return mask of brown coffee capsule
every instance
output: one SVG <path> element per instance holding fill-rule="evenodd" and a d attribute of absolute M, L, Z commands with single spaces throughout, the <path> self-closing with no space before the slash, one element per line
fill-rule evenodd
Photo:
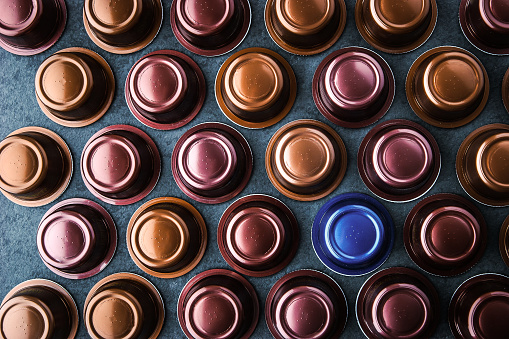
<path fill-rule="evenodd" d="M 344 29 L 346 22 L 346 6 L 344 0 L 327 0 L 305 1 L 277 0 L 268 0 L 265 7 L 265 22 L 267 30 L 269 34 L 275 43 L 288 52 L 300 55 L 311 55 L 319 53 L 331 47 L 340 37 Z"/>
<path fill-rule="evenodd" d="M 409 213 L 404 224 L 404 240 L 406 251 L 414 262 L 424 270 L 432 274 L 443 276 L 451 276 L 463 273 L 477 263 L 482 256 L 486 247 L 487 239 L 487 226 L 481 213 L 473 204 L 463 197 L 452 194 L 437 194 L 420 201 Z"/>
<path fill-rule="evenodd" d="M 246 275 L 260 277 L 272 275 L 285 267 L 293 259 L 299 244 L 299 229 L 297 220 L 289 208 L 280 201 L 270 196 L 256 194 L 240 198 L 228 207 L 220 219 L 217 234 L 217 240 L 220 251 L 226 262 L 237 271 Z"/>
<path fill-rule="evenodd" d="M 467 280 L 458 287 L 451 300 L 449 307 L 448 315 L 450 328 L 455 338 L 460 339 L 479 339 L 506 338 L 509 331 L 509 278 L 502 275 L 491 273 L 486 273 L 475 276 Z"/>
<path fill-rule="evenodd" d="M 509 112 L 509 67 L 504 76 L 502 84 L 502 97 L 504 105 L 507 111 Z"/>
<path fill-rule="evenodd" d="M 135 52 L 145 47 L 154 39 L 158 32 L 162 22 L 162 7 L 161 0 L 126 0 L 120 1 L 98 0 L 85 0 L 83 11 L 83 19 L 85 28 L 90 39 L 99 47 L 109 52 L 119 54 L 126 54 Z"/>
<path fill-rule="evenodd" d="M 213 269 L 198 274 L 187 283 L 180 294 L 177 311 L 180 326 L 188 338 L 201 338 L 220 339 L 225 338 L 248 339 L 253 332 L 257 324 L 259 316 L 259 304 L 256 293 L 253 287 L 245 278 L 234 272 L 222 269 Z"/>
<path fill-rule="evenodd" d="M 489 94 L 489 82 L 487 73 L 483 65 L 472 53 L 457 47 L 448 46 L 434 48 L 421 55 L 413 64 L 408 73 L 406 81 L 406 92 L 409 103 L 416 114 L 424 121 L 435 126 L 445 128 L 454 128 L 467 124 L 476 118 L 484 108 L 487 102 Z"/>
<path fill-rule="evenodd" d="M 181 276 L 192 270 L 202 259 L 207 245 L 207 231 L 205 223 L 199 212 L 190 204 L 179 198 L 163 197 L 151 200 L 139 207 L 130 220 L 127 232 L 127 246 L 131 257 L 138 267 L 148 274 L 161 278 L 173 278 Z"/>
<path fill-rule="evenodd" d="M 90 336 L 95 339 L 112 338 L 137 338 L 156 339 L 161 331 L 164 320 L 164 307 L 162 298 L 155 286 L 145 278 L 131 273 L 115 273 L 101 280 L 92 287 L 86 298 L 83 312 L 85 325 Z"/>
<path fill-rule="evenodd" d="M 456 172 L 461 185 L 466 192 L 473 198 L 481 203 L 492 206 L 509 206 L 509 160 L 509 125 L 501 124 L 492 124 L 478 128 L 468 135 L 459 148 L 456 159 Z"/>
<path fill-rule="evenodd" d="M 0 307 L 0 337 L 7 339 L 34 338 L 71 339 L 75 338 L 77 332 L 79 319 L 76 305 L 72 297 L 66 289 L 52 281 L 41 279 L 32 279 L 24 282 L 16 286 L 5 296 Z"/>
<path fill-rule="evenodd" d="M 72 173 L 72 159 L 70 151 L 64 140 L 55 133 L 47 129 L 39 127 L 24 127 L 13 132 L 0 142 L 0 190 L 8 199 L 20 205 L 31 207 L 40 206 L 50 203 L 62 194 L 68 186 Z"/>
<path fill-rule="evenodd" d="M 223 63 L 216 77 L 215 92 L 218 104 L 225 115 L 233 122 L 241 126 L 249 128 L 262 128 L 270 126 L 278 122 L 286 116 L 292 107 L 296 97 L 297 85 L 294 73 L 288 62 L 280 55 L 268 49 L 262 48 L 247 48 L 232 55 Z"/>
<path fill-rule="evenodd" d="M 355 17 L 357 27 L 361 35 L 365 41 L 375 48 L 387 53 L 404 53 L 415 49 L 422 45 L 431 35 L 434 29 L 437 19 L 437 5 L 435 0 L 356 0 Z"/>
<path fill-rule="evenodd" d="M 67 48 L 52 55 L 43 62 L 37 71 L 35 81 L 36 95 L 39 106 L 48 118 L 61 125 L 69 127 L 80 127 L 88 125 L 98 120 L 106 113 L 113 99 L 115 88 L 115 80 L 111 69 L 105 60 L 95 52 L 82 48 Z"/>
<path fill-rule="evenodd" d="M 0 3 L 1 12 L 0 10 L 0 47 L 11 53 L 19 55 L 32 55 L 40 53 L 51 47 L 60 37 L 63 32 L 66 23 L 67 15 L 65 0 L 3 0 Z"/>
<path fill-rule="evenodd" d="M 342 180 L 346 171 L 347 159 L 346 149 L 340 136 L 330 126 L 315 120 L 298 120 L 289 123 L 280 128 L 272 137 L 266 149 L 265 162 L 265 167 L 270 180 L 276 189 L 286 196 L 295 200 L 306 201 L 317 200 L 327 195 L 337 188 Z"/>
<path fill-rule="evenodd" d="M 508 216 L 503 223 L 500 231 L 499 238 L 499 248 L 502 258 L 507 266 L 509 267 L 509 216 Z"/>

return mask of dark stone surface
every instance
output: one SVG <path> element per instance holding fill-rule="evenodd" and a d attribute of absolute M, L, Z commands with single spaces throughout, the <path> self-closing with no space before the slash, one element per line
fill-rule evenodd
<path fill-rule="evenodd" d="M 69 143 L 74 159 L 74 174 L 69 187 L 57 201 L 78 196 L 97 201 L 84 186 L 79 169 L 79 160 L 83 146 L 93 133 L 106 126 L 121 123 L 139 126 L 154 139 L 162 155 L 162 175 L 154 191 L 142 201 L 133 205 L 121 207 L 101 203 L 113 216 L 119 230 L 119 246 L 112 261 L 100 275 L 78 281 L 68 280 L 55 275 L 43 265 L 36 248 L 36 229 L 41 218 L 50 205 L 37 208 L 27 208 L 13 204 L 2 195 L 0 199 L 0 297 L 4 296 L 15 285 L 30 278 L 45 278 L 58 282 L 70 291 L 77 303 L 80 313 L 79 338 L 87 336 L 82 320 L 82 308 L 87 293 L 99 279 L 116 272 L 133 272 L 146 277 L 157 286 L 163 297 L 166 309 L 166 318 L 161 337 L 170 338 L 184 337 L 177 320 L 176 305 L 181 290 L 187 281 L 198 272 L 213 268 L 229 268 L 218 250 L 216 238 L 217 225 L 222 213 L 231 202 L 211 206 L 190 201 L 178 188 L 171 175 L 170 160 L 173 147 L 180 135 L 190 127 L 205 121 L 217 121 L 234 125 L 222 114 L 215 101 L 213 86 L 218 68 L 230 54 L 212 58 L 196 56 L 184 49 L 176 40 L 171 30 L 169 18 L 170 0 L 163 0 L 164 16 L 162 27 L 156 39 L 144 50 L 128 55 L 114 55 L 101 50 L 89 39 L 83 27 L 82 16 L 83 1 L 67 1 L 69 17 L 63 36 L 51 49 L 39 55 L 28 57 L 15 56 L 0 49 L 0 137 L 4 138 L 11 131 L 26 126 L 35 125 L 48 128 L 58 133 Z M 458 20 L 459 1 L 439 1 L 438 23 L 432 36 L 424 45 L 412 52 L 401 55 L 381 54 L 393 69 L 396 81 L 396 95 L 393 105 L 382 120 L 403 118 L 418 122 L 430 130 L 439 143 L 442 155 L 442 169 L 436 185 L 426 195 L 442 192 L 449 192 L 467 196 L 460 186 L 455 173 L 455 155 L 462 140 L 474 129 L 489 123 L 509 123 L 509 115 L 502 106 L 501 85 L 503 75 L 509 65 L 509 57 L 491 56 L 476 49 L 463 37 Z M 274 126 L 259 131 L 236 127 L 248 140 L 252 148 L 255 162 L 252 178 L 241 196 L 253 193 L 265 193 L 280 199 L 290 207 L 298 219 L 302 235 L 299 249 L 295 258 L 283 271 L 266 278 L 248 278 L 257 291 L 262 309 L 269 289 L 284 274 L 301 268 L 312 268 L 329 274 L 341 285 L 348 299 L 349 316 L 344 334 L 346 338 L 362 337 L 355 315 L 355 302 L 359 288 L 370 275 L 347 277 L 333 273 L 321 264 L 312 249 L 310 232 L 313 219 L 320 206 L 333 196 L 347 192 L 362 192 L 371 194 L 362 182 L 356 169 L 356 156 L 360 142 L 371 126 L 360 129 L 347 129 L 334 126 L 347 145 L 349 162 L 346 176 L 341 184 L 330 196 L 315 202 L 295 202 L 281 195 L 269 182 L 264 167 L 265 148 L 272 134 L 285 123 L 301 118 L 310 118 L 328 122 L 317 110 L 312 100 L 311 83 L 314 71 L 321 60 L 332 51 L 345 46 L 361 46 L 370 48 L 357 31 L 354 20 L 354 0 L 347 0 L 348 19 L 345 31 L 336 44 L 324 53 L 309 57 L 296 56 L 285 52 L 273 43 L 264 27 L 264 0 L 251 0 L 253 15 L 252 25 L 246 39 L 237 49 L 255 46 L 267 47 L 283 55 L 290 63 L 296 74 L 299 88 L 295 105 L 286 118 Z M 471 51 L 482 61 L 488 72 L 491 86 L 489 101 L 481 115 L 471 123 L 460 128 L 449 130 L 436 128 L 422 122 L 413 112 L 407 102 L 404 87 L 406 75 L 413 61 L 426 50 L 443 45 L 455 45 Z M 209 233 L 209 241 L 204 258 L 195 269 L 183 277 L 165 280 L 148 276 L 139 269 L 129 257 L 125 239 L 127 224 L 135 209 L 147 200 L 162 196 L 176 196 L 191 202 L 204 215 Z M 205 104 L 198 116 L 187 126 L 173 131 L 158 131 L 146 127 L 136 120 L 127 108 L 124 97 L 124 82 L 130 68 L 142 55 L 159 49 L 175 49 L 191 56 L 200 66 L 204 72 L 208 88 Z M 38 67 L 45 58 L 61 49 L 75 46 L 89 48 L 103 56 L 112 66 L 116 80 L 116 95 L 110 109 L 102 119 L 86 128 L 73 129 L 59 126 L 48 119 L 37 105 L 34 86 L 34 78 Z M 487 250 L 480 262 L 469 271 L 456 277 L 442 278 L 423 273 L 437 286 L 441 300 L 440 324 L 435 334 L 436 338 L 452 337 L 447 321 L 447 308 L 451 297 L 457 286 L 471 276 L 485 272 L 509 273 L 500 256 L 498 249 L 498 233 L 502 222 L 509 213 L 509 208 L 491 208 L 475 203 L 481 210 L 487 220 L 489 235 Z M 405 266 L 420 270 L 410 259 L 405 251 L 402 236 L 402 227 L 407 214 L 416 202 L 399 204 L 383 202 L 393 216 L 396 227 L 396 239 L 394 251 L 382 267 Z M 254 338 L 270 338 L 262 311 Z"/>

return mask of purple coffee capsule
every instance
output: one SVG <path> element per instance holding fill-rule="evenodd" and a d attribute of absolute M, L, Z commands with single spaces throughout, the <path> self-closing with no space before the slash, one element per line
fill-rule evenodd
<path fill-rule="evenodd" d="M 367 49 L 359 47 L 348 47 L 336 51 L 327 56 L 319 65 L 314 75 L 312 88 L 314 102 L 321 113 L 332 122 L 343 127 L 354 128 L 364 127 L 380 119 L 388 110 L 393 100 L 395 87 L 394 77 L 390 68 L 384 59 L 377 54 Z"/>
<path fill-rule="evenodd" d="M 75 279 L 82 279 L 95 275 L 104 269 L 111 259 L 115 251 L 117 240 L 117 234 L 114 222 L 106 210 L 96 203 L 90 200 L 75 198 L 60 202 L 47 211 L 40 222 L 37 234 L 37 245 L 40 256 L 46 266 L 55 273 L 66 278 Z"/>
<path fill-rule="evenodd" d="M 504 221 L 500 230 L 499 237 L 499 248 L 502 258 L 507 266 L 509 267 L 509 215 Z"/>

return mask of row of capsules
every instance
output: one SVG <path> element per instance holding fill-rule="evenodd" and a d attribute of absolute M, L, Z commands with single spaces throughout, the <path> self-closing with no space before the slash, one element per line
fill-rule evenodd
<path fill-rule="evenodd" d="M 408 201 L 424 195 L 436 181 L 441 156 L 433 136 L 418 124 L 403 120 L 391 120 L 374 127 L 362 142 L 358 155 L 358 166 L 362 179 L 374 194 L 391 201 Z M 471 53 L 453 46 L 428 50 L 414 63 L 407 78 L 407 97 L 416 114 L 431 125 L 449 128 L 465 125 L 479 115 L 488 99 L 489 87 L 485 68 Z M 338 273 L 357 276 L 378 269 L 391 251 L 394 233 L 391 217 L 377 200 L 361 194 L 345 194 L 332 199 L 319 211 L 312 229 L 314 250 L 325 265 Z M 412 259 L 427 272 L 445 276 L 464 272 L 479 260 L 486 243 L 486 224 L 476 207 L 460 196 L 441 194 L 422 200 L 410 213 L 405 224 L 405 246 Z M 394 78 L 385 60 L 367 49 L 352 47 L 333 52 L 320 64 L 313 80 L 313 96 L 319 111 L 333 123 L 348 128 L 364 127 L 383 117 L 394 97 Z M 266 156 L 266 169 L 271 181 L 280 192 L 293 199 L 309 201 L 326 196 L 339 185 L 346 169 L 346 150 L 338 134 L 327 125 L 310 119 L 285 124 L 270 140 Z M 254 195 L 239 199 L 229 207 L 219 224 L 218 241 L 222 255 L 231 266 L 245 275 L 262 276 L 278 272 L 294 257 L 298 236 L 297 222 L 286 206 L 272 197 Z M 216 96 L 222 111 L 236 124 L 250 128 L 263 128 L 276 123 L 288 113 L 296 96 L 295 77 L 288 63 L 278 53 L 255 47 L 238 52 L 223 64 L 216 80 Z M 210 123 L 196 126 L 183 134 L 172 156 L 172 171 L 177 184 L 190 198 L 207 203 L 225 202 L 240 193 L 250 177 L 252 162 L 249 146 L 238 132 L 224 124 Z M 207 232 L 200 214 L 189 204 L 174 198 L 159 198 L 142 205 L 130 221 L 127 241 L 130 254 L 138 266 L 154 276 L 171 277 L 189 272 L 203 256 Z M 111 260 L 116 244 L 116 231 L 112 219 L 102 207 L 88 200 L 72 199 L 57 204 L 43 217 L 36 237 L 41 258 L 50 269 L 63 276 L 81 278 L 98 273 Z M 148 135 L 134 127 L 117 125 L 100 130 L 84 147 L 81 170 L 86 185 L 98 199 L 114 204 L 132 204 L 147 195 L 158 181 L 160 164 L 158 151 Z M 131 70 L 126 83 L 126 102 L 139 121 L 153 128 L 171 129 L 183 126 L 197 114 L 204 100 L 205 86 L 200 69 L 189 57 L 174 51 L 157 51 L 142 58 Z M 71 128 L 90 124 L 106 113 L 113 96 L 114 80 L 108 64 L 95 53 L 78 47 L 58 52 L 43 63 L 36 77 L 37 99 L 43 111 L 54 121 Z M 430 310 L 437 309 L 438 295 L 428 280 L 410 269 L 394 268 L 375 273 L 360 290 L 357 314 L 362 329 L 369 338 L 387 334 L 430 336 L 438 318 Z M 310 270 L 288 274 L 275 284 L 266 301 L 266 319 L 274 336 L 336 337 L 346 322 L 346 302 L 339 286 L 325 275 Z M 200 273 L 187 284 L 179 301 L 179 320 L 187 336 L 212 337 L 218 333 L 225 337 L 247 337 L 257 323 L 258 303 L 253 289 L 243 277 L 223 269 Z M 31 206 L 49 203 L 63 192 L 71 176 L 70 154 L 63 140 L 48 130 L 25 127 L 6 139 L 3 155 L 14 168 L 5 169 L 3 191 L 14 201 Z M 155 337 L 162 326 L 162 302 L 152 284 L 132 274 L 117 274 L 104 279 L 91 290 L 84 311 L 89 334 L 97 336 Z M 280 47 L 295 54 L 310 55 L 326 50 L 341 36 L 346 16 L 344 2 L 328 0 L 326 9 L 309 6 L 306 12 L 295 2 L 287 6 L 268 0 L 265 15 L 268 33 Z M 466 139 L 458 151 L 457 170 L 462 187 L 475 199 L 490 205 L 507 206 L 507 125 L 497 124 L 479 128 Z M 211 56 L 225 53 L 240 43 L 249 28 L 250 10 L 248 1 L 233 1 L 210 25 L 211 12 L 188 9 L 181 0 L 171 3 L 171 24 L 178 41 L 193 53 Z M 419 47 L 430 35 L 437 19 L 436 2 L 424 1 L 418 17 L 403 7 L 385 13 L 379 2 L 357 1 L 355 16 L 359 32 L 373 47 L 388 53 L 402 53 Z M 113 53 L 130 53 L 145 47 L 156 35 L 163 18 L 159 1 L 142 2 L 143 9 L 117 8 L 113 25 L 106 20 L 112 9 L 98 10 L 94 1 L 85 1 L 84 20 L 87 33 L 98 46 Z M 467 38 L 477 47 L 490 53 L 507 54 L 507 33 L 503 0 L 489 7 L 484 2 L 461 1 L 460 22 Z M 2 37 L 2 46 L 15 53 L 30 54 L 42 51 L 56 41 L 65 23 L 65 3 L 58 1 L 45 6 L 44 20 L 19 23 L 7 20 L 13 29 Z M 54 333 L 50 314 L 61 315 L 48 297 L 53 291 L 71 309 L 67 294 L 49 282 L 36 281 L 18 286 L 7 297 L 11 317 L 16 308 L 29 304 L 42 313 L 41 330 Z M 470 298 L 507 290 L 506 277 L 487 275 L 469 279 L 453 296 L 455 311 L 451 319 L 454 335 L 466 336 L 464 313 Z M 485 301 L 486 313 L 469 315 L 485 337 L 501 334 L 504 325 L 491 316 L 504 309 L 497 302 Z M 507 220 L 501 233 L 502 256 L 507 259 Z M 75 332 L 75 314 L 69 311 L 69 333 Z M 21 328 L 16 320 L 8 329 L 14 336 Z M 104 321 L 113 309 L 118 312 L 115 321 Z M 298 322 L 306 316 L 318 317 L 304 325 Z M 506 107 L 508 86 L 506 75 L 503 88 Z M 395 319 L 395 312 L 384 312 L 391 307 L 402 310 Z M 190 313 L 198 307 L 209 315 Z M 40 28 L 46 34 L 33 34 Z"/>

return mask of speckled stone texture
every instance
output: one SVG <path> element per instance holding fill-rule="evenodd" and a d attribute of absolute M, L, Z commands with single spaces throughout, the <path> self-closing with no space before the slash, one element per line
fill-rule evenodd
<path fill-rule="evenodd" d="M 74 173 L 69 187 L 58 201 L 79 196 L 97 201 L 85 187 L 79 169 L 79 160 L 85 142 L 98 130 L 112 124 L 130 124 L 141 128 L 154 139 L 162 155 L 162 174 L 154 191 L 137 204 L 120 207 L 101 203 L 113 216 L 119 230 L 119 246 L 111 263 L 99 275 L 83 280 L 67 280 L 56 275 L 44 266 L 37 253 L 36 230 L 41 217 L 51 205 L 35 208 L 20 207 L 0 195 L 0 294 L 2 298 L 16 284 L 31 278 L 45 278 L 58 282 L 70 291 L 77 303 L 80 314 L 79 338 L 87 337 L 82 320 L 82 310 L 85 298 L 91 287 L 103 277 L 116 272 L 133 272 L 146 277 L 157 286 L 165 301 L 166 317 L 161 338 L 184 338 L 177 320 L 176 307 L 180 291 L 188 280 L 199 272 L 213 268 L 230 268 L 220 255 L 216 238 L 217 225 L 223 212 L 232 201 L 216 205 L 206 205 L 192 201 L 180 191 L 172 177 L 170 163 L 172 150 L 179 136 L 190 127 L 202 122 L 217 121 L 233 125 L 219 109 L 214 97 L 214 80 L 219 67 L 232 53 L 212 58 L 200 57 L 185 50 L 176 40 L 171 30 L 169 16 L 171 0 L 163 0 L 164 16 L 162 27 L 156 39 L 145 49 L 129 55 L 114 55 L 101 50 L 88 37 L 83 26 L 82 11 L 83 1 L 67 0 L 68 19 L 66 28 L 61 38 L 52 48 L 36 56 L 20 57 L 0 49 L 0 137 L 3 138 L 13 130 L 30 125 L 46 127 L 60 134 L 70 146 L 74 160 Z M 396 82 L 396 96 L 391 108 L 382 120 L 403 118 L 418 122 L 430 130 L 438 142 L 442 155 L 442 169 L 436 185 L 425 196 L 441 192 L 455 193 L 466 196 L 459 184 L 455 172 L 455 158 L 459 145 L 472 130 L 489 123 L 509 123 L 509 115 L 503 107 L 501 96 L 501 84 L 504 73 L 509 65 L 509 57 L 495 57 L 479 51 L 468 42 L 461 32 L 458 19 L 459 1 L 438 1 L 438 23 L 430 39 L 415 51 L 401 55 L 381 54 L 392 68 Z M 344 192 L 362 192 L 372 195 L 361 181 L 356 166 L 357 150 L 362 139 L 372 126 L 360 129 L 349 129 L 333 126 L 347 145 L 349 162 L 345 179 L 330 196 L 314 202 L 297 202 L 284 197 L 269 183 L 264 166 L 265 148 L 272 134 L 284 124 L 300 118 L 316 119 L 331 124 L 317 110 L 312 99 L 311 85 L 314 71 L 323 58 L 336 49 L 349 46 L 360 46 L 372 49 L 360 36 L 354 22 L 354 0 L 346 0 L 348 21 L 344 33 L 333 47 L 318 55 L 307 57 L 295 56 L 283 51 L 270 38 L 264 26 L 264 0 L 251 0 L 253 18 L 250 30 L 245 40 L 237 49 L 258 46 L 269 48 L 283 55 L 295 70 L 298 84 L 297 98 L 292 110 L 280 123 L 262 130 L 250 130 L 235 126 L 249 141 L 254 155 L 253 177 L 240 196 L 255 193 L 269 194 L 281 200 L 289 206 L 298 219 L 302 235 L 298 251 L 292 263 L 282 271 L 267 278 L 247 278 L 254 286 L 258 294 L 262 311 L 268 290 L 284 274 L 298 269 L 311 268 L 330 274 L 342 287 L 348 300 L 349 316 L 344 334 L 344 338 L 359 338 L 363 336 L 355 317 L 355 303 L 358 291 L 369 275 L 358 277 L 346 277 L 333 273 L 320 262 L 313 251 L 310 236 L 313 218 L 320 207 L 332 197 Z M 470 50 L 482 61 L 488 72 L 490 81 L 490 95 L 488 104 L 479 117 L 465 126 L 450 130 L 436 128 L 422 122 L 413 112 L 407 102 L 404 88 L 406 75 L 413 61 L 421 54 L 435 46 L 454 45 Z M 160 196 L 175 196 L 191 202 L 204 216 L 209 231 L 209 242 L 203 259 L 197 267 L 189 273 L 176 279 L 158 279 L 143 273 L 129 257 L 125 239 L 128 222 L 134 211 L 144 202 Z M 146 127 L 136 120 L 130 112 L 124 98 L 124 84 L 129 69 L 142 55 L 160 49 L 174 49 L 190 55 L 203 70 L 208 88 L 204 106 L 195 119 L 185 127 L 171 131 L 158 131 Z M 75 46 L 92 49 L 105 58 L 112 67 L 116 81 L 116 94 L 110 109 L 98 122 L 86 127 L 75 129 L 62 127 L 49 120 L 38 107 L 35 96 L 34 79 L 38 67 L 45 58 L 61 49 Z M 494 272 L 509 275 L 509 269 L 504 265 L 498 250 L 498 233 L 503 220 L 509 213 L 509 208 L 492 208 L 475 203 L 485 216 L 489 231 L 487 250 L 480 262 L 469 271 L 456 277 L 442 278 L 423 273 L 431 279 L 438 290 L 441 299 L 440 324 L 435 334 L 435 338 L 451 338 L 446 311 L 453 292 L 467 278 L 483 272 Z M 394 250 L 381 269 L 394 266 L 406 266 L 422 271 L 411 261 L 404 249 L 402 231 L 406 215 L 417 202 L 399 204 L 383 202 L 393 216 L 396 227 L 396 238 Z M 271 338 L 262 312 L 253 338 Z"/>

